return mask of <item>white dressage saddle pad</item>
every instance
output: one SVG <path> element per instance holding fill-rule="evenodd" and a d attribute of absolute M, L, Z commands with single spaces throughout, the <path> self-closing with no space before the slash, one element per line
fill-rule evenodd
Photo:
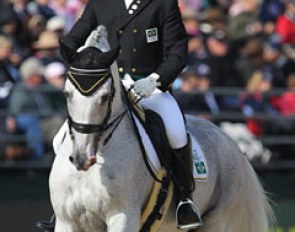
<path fill-rule="evenodd" d="M 194 166 L 193 174 L 195 179 L 200 182 L 206 182 L 208 177 L 209 171 L 209 169 L 206 161 L 205 156 L 201 147 L 195 138 L 191 135 L 190 135 L 192 142 L 192 150 Z M 161 165 L 157 155 L 154 147 L 151 142 L 149 137 L 143 127 L 139 120 L 138 120 L 136 116 L 134 116 L 135 122 L 138 128 L 145 150 L 146 151 L 149 162 L 155 173 L 160 169 Z"/>

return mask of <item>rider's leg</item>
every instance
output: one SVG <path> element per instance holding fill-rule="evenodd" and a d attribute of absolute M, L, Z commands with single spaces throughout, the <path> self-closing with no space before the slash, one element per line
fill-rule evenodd
<path fill-rule="evenodd" d="M 164 123 L 167 135 L 170 145 L 174 149 L 178 149 L 184 147 L 188 142 L 186 128 L 183 116 L 181 112 L 175 99 L 171 95 L 170 93 L 166 92 L 165 93 L 157 89 L 149 98 L 142 99 L 140 102 L 141 107 L 151 110 L 157 113 L 162 119 Z"/>
<path fill-rule="evenodd" d="M 171 146 L 177 154 L 177 159 L 173 168 L 176 175 L 176 181 L 182 193 L 182 196 L 178 196 L 179 203 L 177 213 L 177 222 L 180 229 L 188 229 L 195 228 L 201 224 L 201 220 L 197 208 L 192 202 L 193 174 L 193 166 L 190 141 L 187 135 L 184 119 L 176 101 L 169 93 L 164 93 L 158 90 L 156 90 L 152 96 L 141 101 L 140 104 L 144 109 L 148 109 L 153 111 L 160 115 L 164 123 L 168 139 Z"/>

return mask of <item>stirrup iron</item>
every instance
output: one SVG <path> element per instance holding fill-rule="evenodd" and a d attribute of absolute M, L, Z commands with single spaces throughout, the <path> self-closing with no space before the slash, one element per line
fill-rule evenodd
<path fill-rule="evenodd" d="M 49 221 L 38 221 L 35 226 L 39 229 L 43 231 L 44 232 L 54 232 L 55 222 L 55 215 L 53 215 Z"/>
<path fill-rule="evenodd" d="M 184 199 L 186 200 L 181 200 L 178 205 L 176 209 L 176 220 L 177 228 L 181 230 L 184 230 L 193 229 L 203 225 L 203 221 L 201 217 L 200 213 L 197 207 L 193 201 L 188 198 Z M 178 214 L 178 210 L 184 205 L 185 205 L 188 204 L 194 212 L 198 219 L 198 222 L 191 223 L 187 224 L 180 224 L 179 221 Z"/>

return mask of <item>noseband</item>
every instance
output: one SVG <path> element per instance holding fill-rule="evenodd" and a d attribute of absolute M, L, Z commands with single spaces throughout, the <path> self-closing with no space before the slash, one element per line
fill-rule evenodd
<path fill-rule="evenodd" d="M 106 131 L 115 126 L 112 131 L 113 132 L 114 130 L 119 124 L 126 112 L 125 111 L 118 116 L 110 122 L 109 122 L 112 111 L 112 105 L 115 93 L 115 88 L 113 78 L 111 78 L 112 81 L 111 86 L 111 90 L 108 96 L 107 103 L 108 101 L 107 111 L 106 115 L 101 124 L 87 124 L 75 122 L 69 114 L 68 119 L 69 131 L 72 138 L 74 138 L 72 128 L 79 133 L 84 134 L 96 134 L 98 137 L 100 139 Z M 92 70 L 70 68 L 69 73 L 69 79 L 77 89 L 82 95 L 89 95 L 89 93 L 95 91 L 107 81 L 111 77 L 110 73 L 108 69 Z M 82 87 L 83 83 L 79 80 L 86 80 L 83 78 L 88 78 L 88 80 L 92 81 L 92 85 L 91 85 L 86 89 Z M 110 139 L 111 133 L 106 140 L 105 143 Z"/>

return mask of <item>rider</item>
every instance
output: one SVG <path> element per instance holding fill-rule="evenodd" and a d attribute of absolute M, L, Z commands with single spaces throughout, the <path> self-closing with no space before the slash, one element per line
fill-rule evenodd
<path fill-rule="evenodd" d="M 192 163 L 191 146 L 187 135 L 186 128 L 183 116 L 175 100 L 168 91 L 173 81 L 186 65 L 187 47 L 187 36 L 181 18 L 178 6 L 177 0 L 89 0 L 84 12 L 67 35 L 61 41 L 61 54 L 65 52 L 64 48 L 67 47 L 76 50 L 83 45 L 89 34 L 99 25 L 103 25 L 107 28 L 109 44 L 112 48 L 121 47 L 117 60 L 118 70 L 122 77 L 128 73 L 134 80 L 134 91 L 144 98 L 140 103 L 143 108 L 151 110 L 159 114 L 163 121 L 171 148 L 175 150 L 177 154 L 190 170 L 192 177 Z M 188 199 L 192 199 L 190 191 L 192 188 L 192 179 L 182 170 L 183 166 L 179 164 L 175 169 L 176 179 L 185 199 L 178 199 L 182 203 L 177 216 L 179 228 L 184 229 L 191 228 L 196 228 L 200 223 L 201 219 L 195 209 L 194 203 Z M 76 58 L 67 53 L 66 57 L 68 64 Z"/>

